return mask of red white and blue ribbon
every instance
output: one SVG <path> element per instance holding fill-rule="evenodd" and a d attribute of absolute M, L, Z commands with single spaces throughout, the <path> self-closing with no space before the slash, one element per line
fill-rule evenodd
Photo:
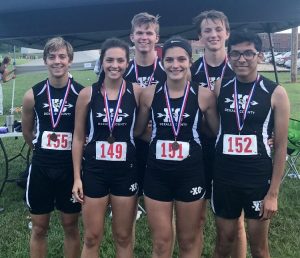
<path fill-rule="evenodd" d="M 69 78 L 68 80 L 67 87 L 63 100 L 62 104 L 60 105 L 58 114 L 55 121 L 51 95 L 50 89 L 49 80 L 47 80 L 46 84 L 48 101 L 50 114 L 51 122 L 53 130 L 54 129 L 56 128 L 59 122 L 64 108 L 66 103 L 66 100 L 68 96 L 71 85 L 71 79 Z"/>
<path fill-rule="evenodd" d="M 119 110 L 121 103 L 124 90 L 125 86 L 125 80 L 122 80 L 122 82 L 121 86 L 119 90 L 117 102 L 116 106 L 114 110 L 114 114 L 111 118 L 110 111 L 109 103 L 108 99 L 106 89 L 104 86 L 104 101 L 106 117 L 108 122 L 108 126 L 111 134 L 115 125 L 117 117 L 118 117 Z"/>
<path fill-rule="evenodd" d="M 182 103 L 177 123 L 176 123 L 172 113 L 172 109 L 171 107 L 168 89 L 166 82 L 164 85 L 164 90 L 166 103 L 168 111 L 168 113 L 171 123 L 173 132 L 175 137 L 175 142 L 176 140 L 178 135 L 181 127 L 183 117 L 187 102 L 188 96 L 190 89 L 190 82 L 188 81 L 185 87 L 183 100 Z"/>
<path fill-rule="evenodd" d="M 237 81 L 235 76 L 234 81 L 234 108 L 236 119 L 237 126 L 239 133 L 242 131 L 247 115 L 250 105 L 252 97 L 253 97 L 254 93 L 257 83 L 259 80 L 259 75 L 258 75 L 251 89 L 243 111 L 243 115 L 242 120 L 240 116 L 239 101 L 237 89 Z"/>
<path fill-rule="evenodd" d="M 208 71 L 208 69 L 207 64 L 205 60 L 205 58 L 203 55 L 203 63 L 205 75 L 206 76 L 207 84 L 209 89 L 212 90 L 214 89 L 212 85 L 211 86 L 210 77 Z M 225 58 L 225 63 L 222 69 L 222 72 L 220 78 L 222 82 L 222 80 L 223 78 L 225 73 L 226 67 L 228 62 L 227 55 Z"/>
<path fill-rule="evenodd" d="M 140 86 L 148 87 L 151 83 L 153 79 L 154 75 L 157 65 L 158 57 L 157 58 L 156 56 L 155 61 L 153 65 L 153 71 L 148 81 L 147 85 L 142 85 Z M 134 64 L 136 79 L 137 82 L 139 83 L 138 67 L 135 60 L 134 59 Z"/>

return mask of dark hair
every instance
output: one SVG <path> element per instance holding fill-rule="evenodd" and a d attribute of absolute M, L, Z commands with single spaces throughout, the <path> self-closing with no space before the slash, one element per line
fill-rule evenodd
<path fill-rule="evenodd" d="M 104 41 L 101 48 L 100 63 L 100 73 L 98 83 L 101 85 L 105 78 L 105 73 L 103 69 L 101 68 L 102 66 L 106 51 L 109 49 L 114 48 L 120 48 L 124 50 L 126 55 L 127 62 L 129 62 L 129 45 L 124 41 L 120 39 L 116 38 L 109 38 Z"/>
<path fill-rule="evenodd" d="M 56 51 L 62 48 L 66 48 L 67 54 L 71 62 L 72 60 L 73 62 L 73 55 L 74 57 L 73 49 L 72 45 L 61 37 L 56 37 L 49 39 L 45 45 L 43 53 L 43 60 L 46 61 L 48 54 L 52 51 Z"/>
<path fill-rule="evenodd" d="M 139 13 L 134 16 L 131 22 L 132 27 L 131 28 L 131 33 L 134 33 L 135 28 L 138 26 L 144 25 L 148 25 L 149 26 L 151 24 L 155 25 L 155 31 L 158 36 L 159 32 L 159 21 L 160 16 L 158 15 L 155 16 L 150 14 L 146 12 L 141 12 L 143 13 Z"/>
<path fill-rule="evenodd" d="M 169 48 L 178 47 L 182 48 L 186 51 L 190 58 L 191 60 L 192 56 L 192 49 L 191 45 L 188 40 L 185 39 L 179 36 L 174 36 L 165 41 L 165 42 L 163 46 L 162 53 L 162 58 L 164 59 L 166 52 Z"/>
<path fill-rule="evenodd" d="M 261 52 L 262 48 L 262 41 L 258 34 L 248 31 L 233 31 L 230 36 L 228 42 L 228 54 L 231 50 L 231 48 L 234 44 L 235 45 L 246 42 L 254 44 L 255 48 L 258 52 Z"/>
<path fill-rule="evenodd" d="M 3 60 L 0 64 L 9 64 L 11 62 L 11 58 L 9 56 L 5 56 L 3 59 Z"/>
<path fill-rule="evenodd" d="M 219 20 L 224 24 L 227 31 L 228 32 L 230 32 L 230 28 L 227 16 L 222 12 L 220 11 L 212 10 L 208 10 L 210 11 L 206 11 L 202 12 L 193 19 L 193 24 L 194 24 L 198 34 L 199 36 L 201 33 L 201 24 L 203 20 L 205 20 L 210 19 L 214 21 Z"/>

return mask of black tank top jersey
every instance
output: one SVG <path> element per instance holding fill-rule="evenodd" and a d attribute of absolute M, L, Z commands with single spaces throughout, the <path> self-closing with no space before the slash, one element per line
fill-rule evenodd
<path fill-rule="evenodd" d="M 198 85 L 191 83 L 191 85 L 185 109 L 179 134 L 176 140 L 180 141 L 189 142 L 190 148 L 189 156 L 185 159 L 181 161 L 173 161 L 156 159 L 156 144 L 157 140 L 167 140 L 174 141 L 175 138 L 173 132 L 171 123 L 169 117 L 163 87 L 164 83 L 160 83 L 156 87 L 153 101 L 151 107 L 152 125 L 153 127 L 147 166 L 154 168 L 157 168 L 165 170 L 172 170 L 181 168 L 185 170 L 194 169 L 201 164 L 202 167 L 202 149 L 200 139 L 200 129 L 202 118 L 202 113 L 199 107 L 198 100 Z M 170 99 L 173 114 L 179 114 L 183 99 L 183 96 L 179 98 Z"/>
<path fill-rule="evenodd" d="M 134 60 L 131 60 L 123 78 L 130 82 L 134 83 L 138 83 L 143 87 L 149 86 L 151 84 L 156 84 L 160 82 L 164 82 L 166 79 L 166 75 L 160 59 L 158 58 L 156 62 L 156 68 L 154 72 L 154 74 L 150 83 L 149 82 L 153 73 L 154 65 L 155 64 L 153 64 L 149 66 L 143 66 L 137 65 L 138 75 L 138 81 L 134 63 Z"/>
<path fill-rule="evenodd" d="M 46 80 L 45 80 L 32 87 L 34 96 L 35 104 L 34 108 L 36 125 L 36 137 L 33 141 L 35 148 L 33 155 L 32 161 L 39 165 L 49 167 L 68 166 L 72 165 L 72 159 L 71 150 L 50 150 L 41 148 L 41 144 L 42 136 L 44 131 L 53 131 L 49 109 L 47 93 Z M 84 88 L 82 86 L 72 79 L 71 85 L 60 120 L 54 131 L 59 132 L 68 132 L 73 134 L 74 129 L 75 109 L 76 102 L 80 91 Z M 59 109 L 63 102 L 67 86 L 60 88 L 55 88 L 50 85 L 50 90 L 55 120 L 56 121 Z"/>
<path fill-rule="evenodd" d="M 126 142 L 127 146 L 126 161 L 112 161 L 96 160 L 96 141 L 106 141 L 110 134 L 107 120 L 105 110 L 104 98 L 100 90 L 101 86 L 97 83 L 92 85 L 92 93 L 89 110 L 88 121 L 87 120 L 89 131 L 88 142 L 84 152 L 84 157 L 88 166 L 108 167 L 121 167 L 125 164 L 130 165 L 135 162 L 135 149 L 133 137 L 133 131 L 136 115 L 137 106 L 135 98 L 132 84 L 126 81 L 126 88 L 122 98 L 118 116 L 112 134 L 116 142 Z M 118 100 L 109 100 L 109 106 L 111 115 L 114 116 L 114 110 Z"/>
<path fill-rule="evenodd" d="M 246 186 L 262 184 L 267 182 L 270 178 L 272 172 L 271 163 L 271 151 L 267 141 L 271 136 L 274 124 L 273 110 L 271 108 L 271 97 L 277 85 L 277 84 L 262 76 L 260 76 L 255 88 L 249 107 L 243 128 L 240 135 L 256 135 L 257 141 L 257 155 L 250 155 L 248 156 L 223 154 L 223 140 L 224 134 L 230 134 L 239 135 L 234 108 L 233 96 L 234 90 L 234 79 L 222 85 L 218 99 L 218 109 L 220 116 L 220 127 L 216 145 L 217 162 L 216 163 L 217 168 L 214 174 L 215 179 L 229 183 L 233 183 Z M 240 116 L 242 117 L 244 107 L 252 87 L 254 83 L 242 83 L 237 80 L 237 88 Z M 218 158 L 226 162 L 226 166 L 219 166 L 223 162 L 218 162 Z"/>
<path fill-rule="evenodd" d="M 192 81 L 197 83 L 201 86 L 205 87 L 209 87 L 208 86 L 207 80 L 204 68 L 203 57 L 201 57 L 196 61 L 194 62 L 191 68 Z M 223 68 L 225 64 L 225 59 L 224 62 L 220 65 L 216 67 L 213 67 L 207 64 L 208 72 L 210 80 L 211 85 L 214 85 L 216 80 L 217 80 L 222 76 Z M 224 73 L 222 80 L 227 80 L 232 79 L 235 75 L 229 64 L 227 63 Z"/>

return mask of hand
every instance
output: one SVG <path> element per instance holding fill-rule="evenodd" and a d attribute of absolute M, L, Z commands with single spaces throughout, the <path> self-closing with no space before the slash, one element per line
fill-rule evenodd
<path fill-rule="evenodd" d="M 271 149 L 273 148 L 274 144 L 274 134 L 272 134 L 272 137 L 268 139 L 267 143 Z"/>
<path fill-rule="evenodd" d="M 16 77 L 15 73 L 11 78 L 11 79 L 15 79 Z"/>
<path fill-rule="evenodd" d="M 82 204 L 84 201 L 84 197 L 82 185 L 82 181 L 79 179 L 75 180 L 74 179 L 73 190 L 72 188 L 72 193 L 76 200 L 77 201 Z"/>
<path fill-rule="evenodd" d="M 275 215 L 278 209 L 277 197 L 274 197 L 267 194 L 264 199 L 262 203 L 262 208 L 261 206 L 260 212 L 261 220 L 265 220 L 270 219 Z"/>

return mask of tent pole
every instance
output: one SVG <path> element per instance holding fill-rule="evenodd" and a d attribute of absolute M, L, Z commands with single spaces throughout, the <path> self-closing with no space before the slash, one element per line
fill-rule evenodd
<path fill-rule="evenodd" d="M 272 39 L 271 34 L 272 33 L 268 32 L 268 36 L 269 40 L 270 48 L 272 56 L 272 63 L 274 68 L 275 76 L 276 83 L 279 84 L 278 75 L 277 68 L 275 62 L 274 52 L 274 48 Z"/>
<path fill-rule="evenodd" d="M 12 96 L 11 111 L 11 115 L 15 114 L 14 113 L 14 102 L 15 88 L 15 84 L 16 80 L 14 77 L 13 81 Z M 15 44 L 13 47 L 14 55 L 14 59 L 13 64 L 15 70 L 16 60 L 16 53 Z"/>

